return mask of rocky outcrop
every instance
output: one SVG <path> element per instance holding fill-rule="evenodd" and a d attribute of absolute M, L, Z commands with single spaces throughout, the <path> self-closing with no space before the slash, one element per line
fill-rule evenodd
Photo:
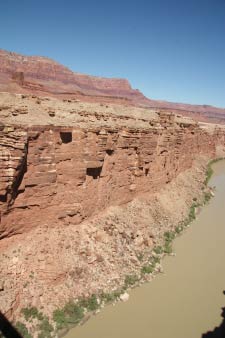
<path fill-rule="evenodd" d="M 3 174 L 0 183 L 1 218 L 0 233 L 1 238 L 28 231 L 42 224 L 60 225 L 78 224 L 87 218 L 113 205 L 119 205 L 129 202 L 135 197 L 143 193 L 152 193 L 157 191 L 163 186 L 171 181 L 181 172 L 191 167 L 194 160 L 201 155 L 214 157 L 218 145 L 225 146 L 225 134 L 222 129 L 215 129 L 211 134 L 197 125 L 189 122 L 176 122 L 174 115 L 161 113 L 157 122 L 153 123 L 148 129 L 122 128 L 89 128 L 85 129 L 72 127 L 42 126 L 24 127 L 2 127 L 0 134 L 1 139 L 0 166 Z"/>
<path fill-rule="evenodd" d="M 4 126 L 2 124 L 0 132 L 0 170 L 1 174 L 0 181 L 0 216 L 3 211 L 5 206 L 7 206 L 6 209 L 11 205 L 19 192 L 19 187 L 21 184 L 26 167 L 27 145 L 27 133 L 24 131 L 14 131 L 14 127 Z"/>

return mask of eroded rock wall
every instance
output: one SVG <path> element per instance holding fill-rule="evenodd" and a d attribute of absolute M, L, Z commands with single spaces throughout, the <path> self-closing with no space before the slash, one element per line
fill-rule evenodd
<path fill-rule="evenodd" d="M 0 133 L 0 166 L 1 170 L 0 187 L 0 209 L 1 213 L 0 236 L 2 238 L 27 231 L 40 225 L 54 226 L 59 225 L 77 224 L 89 217 L 112 205 L 119 205 L 130 201 L 139 194 L 148 192 L 153 193 L 172 180 L 181 172 L 191 167 L 194 159 L 201 155 L 215 157 L 216 147 L 225 145 L 225 133 L 219 128 L 210 133 L 200 127 L 196 124 L 175 122 L 174 115 L 160 113 L 160 123 L 154 124 L 148 129 L 141 129 L 118 127 L 113 129 L 108 128 L 82 129 L 74 127 L 59 127 L 55 126 L 37 127 L 2 127 Z"/>

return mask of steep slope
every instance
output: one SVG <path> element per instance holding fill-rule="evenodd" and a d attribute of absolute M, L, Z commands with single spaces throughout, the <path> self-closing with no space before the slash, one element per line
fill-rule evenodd
<path fill-rule="evenodd" d="M 1 263 L 0 276 L 0 294 L 1 298 L 0 311 L 9 318 L 26 324 L 33 338 L 37 338 L 47 318 L 54 327 L 54 332 L 49 337 L 56 337 L 57 326 L 52 317 L 53 311 L 63 306 L 71 299 L 86 298 L 94 294 L 100 295 L 123 286 L 127 276 L 133 274 L 141 279 L 141 269 L 154 255 L 154 248 L 163 244 L 165 232 L 174 231 L 188 215 L 193 199 L 201 198 L 205 188 L 203 183 L 206 163 L 212 158 L 225 155 L 225 126 L 200 123 L 166 112 L 157 112 L 150 109 L 111 104 L 83 103 L 73 99 L 66 100 L 23 94 L 0 93 L 0 259 Z M 36 307 L 43 315 L 27 321 L 23 314 L 30 311 L 29 306 Z M 155 271 L 160 271 L 161 267 L 158 263 Z M 24 82 L 23 77 L 18 75 L 19 81 Z"/>

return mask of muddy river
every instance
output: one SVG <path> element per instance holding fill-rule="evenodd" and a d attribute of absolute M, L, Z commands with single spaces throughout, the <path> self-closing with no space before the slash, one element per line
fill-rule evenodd
<path fill-rule="evenodd" d="M 98 315 L 94 316 L 84 325 L 74 328 L 67 334 L 66 338 L 179 338 L 201 338 L 203 333 L 213 329 L 221 323 L 221 309 L 225 304 L 225 297 L 223 293 L 225 287 L 225 168 L 225 160 L 213 165 L 214 173 L 209 185 L 216 186 L 216 194 L 209 204 L 203 208 L 197 219 L 182 235 L 175 239 L 173 246 L 176 256 L 168 256 L 164 258 L 163 263 L 164 273 L 158 275 L 153 281 L 131 291 L 129 301 L 124 303 L 120 302 L 114 306 L 110 305 L 104 308 Z"/>

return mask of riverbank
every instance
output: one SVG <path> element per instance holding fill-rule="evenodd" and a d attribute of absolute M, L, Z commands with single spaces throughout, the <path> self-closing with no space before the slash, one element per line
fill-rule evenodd
<path fill-rule="evenodd" d="M 86 252 L 88 258 L 86 274 L 77 281 L 76 293 L 73 297 L 64 296 L 64 298 L 77 299 L 77 301 L 71 301 L 61 308 L 60 294 L 68 290 L 64 287 L 57 292 L 57 286 L 54 291 L 59 295 L 49 304 L 42 310 L 38 305 L 28 306 L 23 309 L 17 324 L 25 337 L 28 337 L 28 329 L 35 338 L 37 332 L 44 334 L 43 338 L 50 336 L 57 330 L 64 334 L 67 329 L 85 320 L 89 316 L 88 311 L 93 312 L 97 311 L 108 303 L 116 301 L 130 288 L 153 279 L 156 273 L 162 271 L 160 260 L 166 254 L 171 253 L 171 243 L 174 237 L 184 229 L 195 216 L 195 211 L 199 211 L 199 205 L 207 200 L 211 193 L 209 189 L 205 189 L 205 175 L 207 159 L 202 158 L 195 162 L 192 168 L 181 174 L 158 193 L 142 197 L 129 203 L 122 207 L 113 207 L 104 215 L 95 218 L 92 224 L 85 222 L 83 226 L 83 236 L 88 228 L 89 249 L 90 247 L 90 239 L 94 240 L 91 254 Z M 64 235 L 71 239 L 73 229 L 64 229 Z M 98 229 L 93 231 L 93 224 L 98 224 Z M 104 253 L 100 258 L 99 245 Z M 79 255 L 79 262 L 83 260 L 83 255 Z M 51 241 L 51 230 L 48 234 Z M 51 313 L 54 314 L 51 320 Z"/>
<path fill-rule="evenodd" d="M 187 217 L 172 230 L 164 232 L 164 241 L 160 243 L 162 245 L 158 245 L 153 248 L 151 257 L 148 260 L 141 268 L 140 273 L 135 275 L 129 275 L 125 277 L 124 285 L 120 288 L 110 294 L 102 294 L 95 298 L 96 304 L 96 308 L 91 310 L 97 310 L 104 307 L 106 305 L 112 303 L 114 304 L 118 301 L 124 301 L 128 300 L 129 296 L 127 292 L 132 288 L 137 287 L 146 282 L 151 280 L 155 277 L 157 273 L 164 271 L 161 264 L 163 258 L 167 255 L 173 254 L 172 244 L 174 239 L 183 232 L 185 228 L 189 227 L 192 221 L 196 219 L 196 214 L 200 212 L 200 208 L 204 206 L 214 195 L 213 189 L 208 187 L 208 183 L 213 174 L 212 165 L 223 159 L 224 158 L 218 158 L 213 160 L 212 160 L 207 164 L 205 173 L 204 188 L 202 188 L 202 194 L 198 197 L 193 197 L 193 202 L 188 213 Z M 57 316 L 61 313 L 62 316 L 66 314 L 68 315 L 67 306 L 61 312 L 57 311 Z M 81 321 L 82 325 L 90 316 L 90 314 L 85 316 Z M 78 301 L 75 306 L 76 307 L 81 308 L 83 303 Z M 58 321 L 59 317 L 58 319 L 56 315 L 56 321 Z M 88 306 L 85 307 L 88 309 Z"/>
<path fill-rule="evenodd" d="M 73 330 L 67 334 L 65 338 L 71 338 L 76 336 L 88 338 L 94 335 L 103 338 L 107 332 L 109 338 L 115 338 L 120 334 L 124 337 L 136 337 L 140 332 L 143 338 L 148 337 L 161 338 L 166 336 L 170 338 L 199 338 L 208 331 L 219 325 L 221 321 L 220 314 L 220 309 L 224 304 L 224 298 L 223 294 L 225 278 L 224 269 L 221 269 L 221 263 L 225 258 L 224 237 L 225 233 L 224 222 L 225 213 L 224 209 L 225 173 L 225 161 L 215 165 L 215 174 L 210 182 L 210 186 L 216 186 L 215 198 L 208 206 L 204 208 L 191 228 L 175 241 L 176 258 L 168 256 L 162 261 L 166 272 L 155 279 L 153 283 L 147 283 L 140 288 L 136 288 L 131 291 L 131 301 L 117 304 L 116 309 L 110 306 L 95 318 L 91 319 L 86 325 Z"/>

